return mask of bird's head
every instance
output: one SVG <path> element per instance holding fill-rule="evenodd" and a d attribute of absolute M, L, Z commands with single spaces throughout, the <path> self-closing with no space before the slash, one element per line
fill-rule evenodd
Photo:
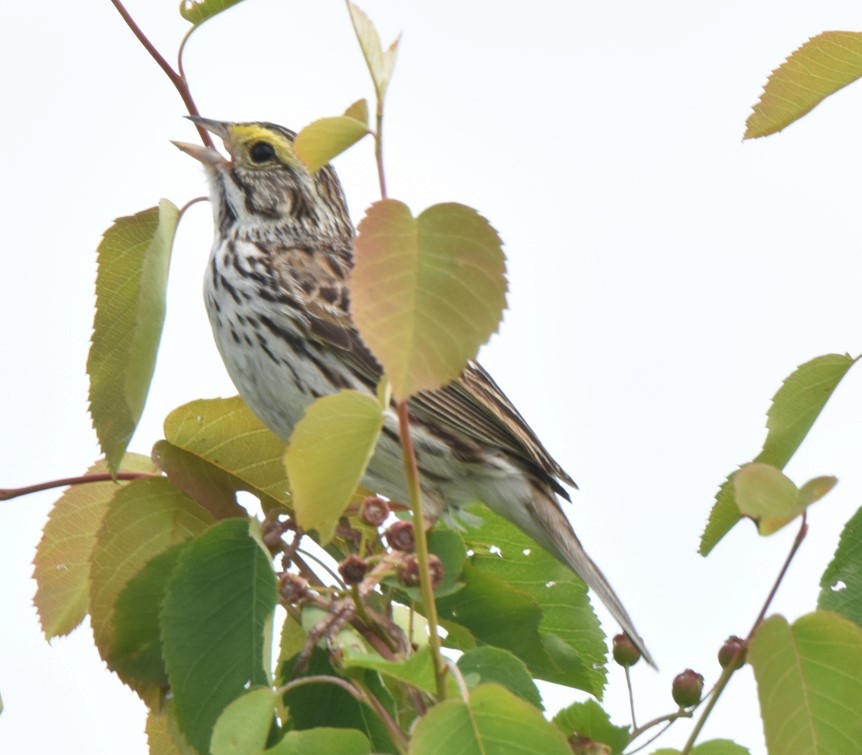
<path fill-rule="evenodd" d="M 312 175 L 293 150 L 294 132 L 278 125 L 262 122 L 233 123 L 192 116 L 190 120 L 222 139 L 229 158 L 212 148 L 181 142 L 173 142 L 177 147 L 203 164 L 210 178 L 211 196 L 216 223 L 224 232 L 236 225 L 241 229 L 252 230 L 257 227 L 282 226 L 297 233 L 333 236 L 352 235 L 353 231 L 340 182 L 334 170 L 328 164 Z"/>

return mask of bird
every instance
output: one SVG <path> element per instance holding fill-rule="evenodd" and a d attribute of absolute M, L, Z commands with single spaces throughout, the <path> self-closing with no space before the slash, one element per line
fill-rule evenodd
<path fill-rule="evenodd" d="M 311 173 L 292 150 L 296 132 L 268 122 L 228 122 L 190 115 L 189 120 L 223 140 L 226 156 L 214 148 L 182 142 L 173 143 L 204 166 L 208 178 L 214 225 L 214 240 L 204 280 L 204 300 L 217 346 L 229 374 L 245 403 L 273 433 L 287 443 L 308 406 L 317 399 L 348 388 L 374 395 L 383 371 L 361 338 L 351 319 L 349 279 L 353 265 L 355 230 L 339 178 L 331 164 Z M 424 517 L 433 522 L 446 511 L 479 500 L 507 519 L 578 575 L 597 595 L 649 664 L 656 665 L 616 592 L 583 547 L 562 508 L 561 500 L 572 500 L 565 486 L 577 487 L 568 473 L 556 462 L 512 403 L 480 364 L 470 360 L 459 377 L 442 388 L 420 392 L 408 399 L 411 432 L 420 474 Z M 388 413 L 379 440 L 362 485 L 393 500 L 408 501 L 397 420 L 394 411 Z"/>

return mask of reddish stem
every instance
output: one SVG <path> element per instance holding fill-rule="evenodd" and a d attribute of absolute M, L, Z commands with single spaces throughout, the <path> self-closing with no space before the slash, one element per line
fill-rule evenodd
<path fill-rule="evenodd" d="M 186 80 L 172 67 L 143 32 L 126 9 L 121 0 L 110 0 L 120 14 L 126 24 L 149 54 L 162 69 L 178 92 L 190 115 L 199 115 Z M 214 147 L 210 134 L 201 126 L 196 124 L 197 130 L 205 146 L 212 148 Z"/>
<path fill-rule="evenodd" d="M 137 472 L 120 472 L 115 475 L 108 473 L 101 473 L 58 479 L 19 488 L 0 489 L 0 500 L 9 500 L 14 498 L 55 488 L 91 483 L 127 480 L 132 480 L 145 477 L 154 477 L 161 476 L 157 473 Z"/>

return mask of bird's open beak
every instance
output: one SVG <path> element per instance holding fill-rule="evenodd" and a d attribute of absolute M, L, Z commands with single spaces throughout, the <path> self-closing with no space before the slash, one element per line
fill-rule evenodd
<path fill-rule="evenodd" d="M 177 141 L 171 141 L 177 148 L 199 161 L 205 165 L 214 167 L 227 164 L 229 161 L 216 150 L 214 149 L 195 144 Z"/>
<path fill-rule="evenodd" d="M 177 141 L 171 141 L 176 147 L 205 165 L 214 166 L 224 165 L 230 162 L 215 149 L 195 144 Z M 187 119 L 221 138 L 229 150 L 229 135 L 226 123 L 198 116 L 187 116 Z"/>

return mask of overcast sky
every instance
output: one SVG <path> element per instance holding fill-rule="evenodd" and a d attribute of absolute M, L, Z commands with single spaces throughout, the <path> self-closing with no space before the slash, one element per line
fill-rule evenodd
<path fill-rule="evenodd" d="M 500 230 L 509 260 L 510 310 L 480 358 L 580 487 L 572 511 L 577 532 L 622 596 L 662 670 L 634 670 L 641 720 L 670 711 L 669 680 L 688 665 L 715 682 L 717 649 L 728 634 L 746 635 L 792 542 L 795 528 L 761 540 L 750 526 L 740 526 L 705 560 L 695 552 L 718 483 L 760 449 L 769 399 L 796 365 L 824 353 L 862 351 L 860 304 L 859 182 L 862 88 L 850 87 L 780 135 L 742 144 L 745 119 L 769 72 L 809 36 L 831 29 L 862 30 L 862 7 L 851 1 L 496 2 L 363 0 L 385 42 L 404 31 L 389 99 L 386 152 L 389 192 L 417 212 L 438 201 L 459 201 L 477 208 Z M 0 13 L 0 68 L 3 72 L 2 260 L 0 322 L 3 366 L 0 399 L 0 488 L 81 473 L 99 454 L 86 409 L 85 363 L 92 317 L 95 248 L 109 222 L 168 198 L 180 205 L 206 191 L 202 169 L 168 142 L 196 138 L 174 89 L 124 26 L 108 0 L 88 3 L 6 3 Z M 41 636 L 32 602 L 31 562 L 54 492 L 0 504 L 0 753 L 145 753 L 145 708 L 98 660 L 88 625 L 48 646 Z M 187 45 L 186 69 L 202 115 L 221 119 L 274 121 L 297 129 L 316 118 L 337 113 L 372 90 L 343 4 L 335 0 L 248 0 L 205 26 Z M 235 393 L 214 348 L 201 299 L 201 281 L 211 239 L 209 210 L 200 204 L 182 222 L 174 249 L 166 330 L 150 400 L 131 449 L 148 454 L 168 410 L 192 399 Z M 799 484 L 816 475 L 835 474 L 841 482 L 810 514 L 811 533 L 772 609 L 792 619 L 814 609 L 819 580 L 844 525 L 861 501 L 862 375 L 851 372 L 786 472 Z M 752 674 L 749 667 L 735 677 L 705 733 L 764 751 Z M 370 140 L 336 161 L 357 222 L 377 192 Z M 129 2 L 130 11 L 170 59 L 186 29 L 173 0 Z M 628 719 L 622 673 L 614 668 L 605 701 L 620 724 Z M 573 699 L 544 686 L 551 712 Z M 680 746 L 688 732 L 682 727 L 663 744 Z"/>

